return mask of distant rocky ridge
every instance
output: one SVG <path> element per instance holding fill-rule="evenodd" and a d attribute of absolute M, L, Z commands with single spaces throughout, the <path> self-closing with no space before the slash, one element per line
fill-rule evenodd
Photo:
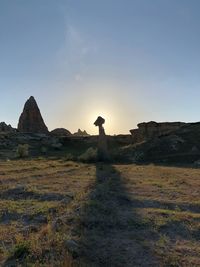
<path fill-rule="evenodd" d="M 31 96 L 26 102 L 22 113 L 19 119 L 18 128 L 19 132 L 26 133 L 48 133 L 48 129 L 44 122 L 37 104 L 33 96 Z"/>
<path fill-rule="evenodd" d="M 138 124 L 138 129 L 134 129 L 130 130 L 132 137 L 134 143 L 138 143 L 146 141 L 151 139 L 157 137 L 168 134 L 179 129 L 183 126 L 187 124 L 183 122 L 163 122 L 159 123 L 152 121 L 149 122 L 143 123 Z"/>
<path fill-rule="evenodd" d="M 5 122 L 0 122 L 0 132 L 16 132 L 16 129 L 12 128 L 13 127 L 9 124 L 8 126 Z"/>
<path fill-rule="evenodd" d="M 40 110 L 34 97 L 32 95 L 26 102 L 24 106 L 23 111 L 20 116 L 17 129 L 12 128 L 12 126 L 8 125 L 4 122 L 0 122 L 0 132 L 14 132 L 18 131 L 19 133 L 34 134 L 48 134 L 49 132 L 47 127 L 45 124 L 41 114 Z M 68 136 L 73 136 L 80 137 L 89 136 L 89 134 L 84 130 L 78 129 L 78 131 L 73 134 L 68 130 L 64 128 L 56 128 L 49 133 L 53 136 L 61 137 Z"/>
<path fill-rule="evenodd" d="M 193 164 L 200 167 L 200 123 L 168 122 L 157 122 L 152 121 L 138 124 L 138 128 L 130 130 L 130 134 L 125 135 L 107 136 L 108 146 L 113 161 L 119 161 L 141 163 L 147 162 L 164 163 L 182 163 Z M 7 125 L 4 121 L 0 123 L 0 159 L 10 159 L 15 158 L 17 148 L 19 144 L 27 144 L 29 147 L 29 156 L 36 157 L 43 155 L 52 156 L 64 156 L 68 154 L 74 153 L 75 157 L 84 152 L 91 147 L 96 148 L 98 140 L 98 135 L 91 136 L 84 130 L 79 130 L 73 134 L 65 128 L 57 128 L 50 132 L 44 122 L 38 106 L 33 96 L 26 101 L 22 114 L 19 119 L 18 129 L 14 129 L 11 125 Z"/>
<path fill-rule="evenodd" d="M 77 129 L 79 130 L 72 135 L 77 136 L 89 136 L 89 135 L 85 130 L 81 131 L 81 129 Z"/>

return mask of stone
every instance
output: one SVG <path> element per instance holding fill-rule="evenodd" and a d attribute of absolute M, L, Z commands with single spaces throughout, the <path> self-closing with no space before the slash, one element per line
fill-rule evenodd
<path fill-rule="evenodd" d="M 20 231 L 23 235 L 27 235 L 31 233 L 35 233 L 38 232 L 38 231 L 40 227 L 40 225 L 36 224 L 32 224 L 24 226 L 22 230 Z"/>
<path fill-rule="evenodd" d="M 194 164 L 196 167 L 200 167 L 200 158 L 198 161 L 197 159 L 194 163 Z"/>
<path fill-rule="evenodd" d="M 98 159 L 103 161 L 107 160 L 105 161 L 109 160 L 109 155 L 107 145 L 107 139 L 104 128 L 103 127 L 104 122 L 105 124 L 105 119 L 100 116 L 99 116 L 95 122 L 94 123 L 95 126 L 99 127 L 99 131 L 98 148 Z"/>
<path fill-rule="evenodd" d="M 70 240 L 66 240 L 64 243 L 67 250 L 71 253 L 74 258 L 78 257 L 80 248 L 78 243 L 74 240 L 72 239 L 68 239 Z"/>
<path fill-rule="evenodd" d="M 181 122 L 165 122 L 159 123 L 152 121 L 145 123 L 141 123 L 137 125 L 138 127 L 138 129 L 134 129 L 130 130 L 132 137 L 134 143 L 138 143 L 146 141 L 151 139 L 157 137 L 168 134 L 179 129 L 187 123 Z"/>
<path fill-rule="evenodd" d="M 19 132 L 28 133 L 42 133 L 46 134 L 48 133 L 48 129 L 46 125 L 45 124 L 36 101 L 35 100 L 33 96 L 31 96 L 26 102 L 22 113 L 19 119 L 18 128 Z"/>

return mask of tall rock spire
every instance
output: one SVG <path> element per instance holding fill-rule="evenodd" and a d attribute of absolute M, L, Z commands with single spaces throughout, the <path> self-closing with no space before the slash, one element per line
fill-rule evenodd
<path fill-rule="evenodd" d="M 45 124 L 40 112 L 38 105 L 33 96 L 31 96 L 26 102 L 22 113 L 19 119 L 18 128 L 19 132 L 34 133 L 48 133 L 48 129 L 46 125 Z"/>

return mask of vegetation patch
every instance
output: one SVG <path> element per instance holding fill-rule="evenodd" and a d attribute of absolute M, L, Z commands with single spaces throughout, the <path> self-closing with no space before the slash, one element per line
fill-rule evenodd
<path fill-rule="evenodd" d="M 49 159 L 42 158 L 33 160 L 21 160 L 0 162 L 1 171 L 0 180 L 0 265 L 5 266 L 117 266 L 200 266 L 200 206 L 197 197 L 200 193 L 199 169 L 168 167 L 152 165 L 115 165 L 99 163 L 82 163 L 64 159 Z"/>

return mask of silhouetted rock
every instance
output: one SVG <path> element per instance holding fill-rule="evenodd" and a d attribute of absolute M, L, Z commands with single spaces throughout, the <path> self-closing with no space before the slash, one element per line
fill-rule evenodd
<path fill-rule="evenodd" d="M 192 163 L 196 165 L 198 164 L 200 157 L 200 122 L 196 123 L 186 123 L 178 129 L 156 137 L 157 138 L 152 138 L 142 142 L 125 147 L 122 152 L 122 157 L 128 159 L 133 162 L 142 162 L 167 163 L 190 164 Z"/>
<path fill-rule="evenodd" d="M 13 128 L 12 127 L 11 125 L 7 125 L 5 122 L 1 122 L 0 125 L 0 132 L 14 132 L 17 130 Z"/>
<path fill-rule="evenodd" d="M 104 129 L 102 125 L 105 123 L 105 119 L 100 116 L 99 116 L 95 122 L 94 123 L 95 126 L 99 127 L 99 133 L 98 150 L 98 156 L 99 160 L 107 160 L 109 159 L 109 155 L 107 145 L 107 139 Z"/>
<path fill-rule="evenodd" d="M 50 133 L 55 136 L 59 136 L 57 137 L 62 136 L 71 136 L 72 135 L 70 131 L 64 128 L 57 128 L 53 130 L 50 132 Z"/>
<path fill-rule="evenodd" d="M 89 135 L 85 130 L 81 131 L 81 129 L 77 129 L 79 130 L 72 135 L 79 136 L 89 136 Z"/>
<path fill-rule="evenodd" d="M 133 139 L 134 143 L 138 143 L 149 140 L 153 138 L 161 136 L 169 133 L 179 129 L 181 127 L 185 125 L 187 123 L 181 122 L 165 122 L 159 123 L 152 121 L 145 123 L 141 123 L 137 125 L 139 129 L 134 129 L 129 131 L 131 132 Z"/>
<path fill-rule="evenodd" d="M 40 111 L 36 102 L 33 96 L 31 96 L 27 101 L 25 104 L 23 111 L 19 119 L 18 128 L 19 132 L 30 133 L 48 133 L 48 129 L 45 124 L 41 115 Z"/>

